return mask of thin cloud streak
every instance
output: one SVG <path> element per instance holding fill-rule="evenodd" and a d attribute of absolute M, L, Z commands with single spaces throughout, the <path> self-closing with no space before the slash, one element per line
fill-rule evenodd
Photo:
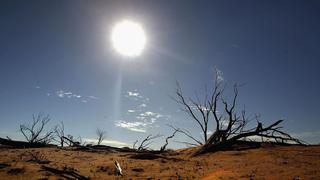
<path fill-rule="evenodd" d="M 160 113 L 147 110 L 147 103 L 149 103 L 150 98 L 144 97 L 136 88 L 135 90 L 126 92 L 125 97 L 129 99 L 130 100 L 137 101 L 138 105 L 134 107 L 127 110 L 127 115 L 131 116 L 128 119 L 131 121 L 121 120 L 115 122 L 115 126 L 118 127 L 126 129 L 132 131 L 146 133 L 149 129 L 158 126 L 154 124 L 156 123 L 158 119 L 165 119 L 167 120 L 172 116 L 168 115 L 164 115 Z"/>
<path fill-rule="evenodd" d="M 140 94 L 136 88 L 135 90 L 131 91 L 127 91 L 126 95 L 125 96 L 125 97 L 138 101 L 142 101 L 144 103 L 148 102 L 150 99 L 145 97 L 141 95 L 141 92 Z"/>
<path fill-rule="evenodd" d="M 114 124 L 118 127 L 119 127 L 130 130 L 131 131 L 139 132 L 144 133 L 146 132 L 146 129 L 147 123 L 139 122 L 128 122 L 121 120 L 117 122 Z"/>
<path fill-rule="evenodd" d="M 83 103 L 86 103 L 92 100 L 98 100 L 99 98 L 95 96 L 89 95 L 91 96 L 85 96 L 77 94 L 74 93 L 70 91 L 59 90 L 55 92 L 56 97 L 61 98 L 65 98 L 78 100 Z M 47 93 L 47 96 L 51 96 L 51 93 Z"/>
<path fill-rule="evenodd" d="M 102 141 L 101 144 L 102 145 L 108 145 L 112 146 L 121 147 L 129 146 L 129 144 L 125 142 L 114 140 L 108 139 L 106 139 Z M 86 142 L 93 144 L 97 144 L 98 140 L 96 139 L 86 138 L 82 139 Z"/>

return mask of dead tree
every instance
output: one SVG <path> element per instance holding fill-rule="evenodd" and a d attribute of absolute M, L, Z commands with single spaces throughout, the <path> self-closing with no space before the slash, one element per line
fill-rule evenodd
<path fill-rule="evenodd" d="M 100 145 L 105 138 L 106 136 L 106 131 L 99 129 L 96 130 L 97 140 L 97 145 Z"/>
<path fill-rule="evenodd" d="M 246 138 L 259 137 L 263 137 L 276 142 L 287 143 L 293 143 L 302 144 L 302 142 L 292 137 L 288 134 L 282 131 L 279 125 L 283 120 L 279 120 L 268 126 L 264 127 L 262 123 L 257 120 L 257 126 L 248 130 L 247 125 L 250 120 L 246 115 L 246 111 L 244 110 L 238 112 L 236 107 L 238 95 L 238 86 L 236 83 L 233 87 L 233 94 L 229 103 L 222 95 L 223 95 L 224 88 L 222 88 L 222 82 L 219 77 L 218 71 L 217 70 L 215 79 L 211 93 L 206 93 L 203 101 L 200 101 L 198 97 L 196 101 L 190 98 L 186 98 L 183 94 L 180 86 L 177 84 L 176 96 L 175 101 L 182 105 L 183 109 L 199 126 L 203 135 L 203 143 L 195 138 L 186 130 L 182 129 L 178 130 L 196 143 L 189 143 L 192 144 L 197 144 L 202 146 L 196 154 L 200 154 L 205 152 L 218 150 L 226 147 L 230 147 L 237 142 Z M 213 133 L 208 137 L 208 128 L 211 121 L 214 123 Z"/>
<path fill-rule="evenodd" d="M 137 149 L 137 151 L 142 151 L 146 150 L 148 146 L 152 143 L 153 143 L 151 140 L 155 139 L 161 136 L 160 134 L 154 136 L 153 137 L 151 133 L 150 135 L 149 135 L 143 140 L 142 141 Z"/>
<path fill-rule="evenodd" d="M 44 116 L 42 113 L 37 114 L 39 115 L 33 115 L 33 121 L 31 125 L 20 125 L 20 131 L 28 142 L 31 143 L 41 143 L 48 144 L 52 141 L 53 137 L 53 131 L 43 132 L 45 131 L 45 127 L 50 120 L 49 115 Z"/>
<path fill-rule="evenodd" d="M 54 131 L 59 140 L 61 147 L 65 146 L 64 145 L 65 139 L 63 137 L 65 136 L 64 129 L 64 124 L 61 120 L 60 125 L 55 126 Z"/>

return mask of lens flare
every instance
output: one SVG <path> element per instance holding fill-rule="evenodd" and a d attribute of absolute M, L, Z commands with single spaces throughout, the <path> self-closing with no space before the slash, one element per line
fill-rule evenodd
<path fill-rule="evenodd" d="M 112 44 L 115 50 L 119 53 L 124 56 L 132 57 L 139 56 L 142 52 L 145 47 L 146 42 L 146 38 L 145 33 L 141 25 L 132 21 L 124 20 L 115 25 L 112 31 L 111 38 Z"/>

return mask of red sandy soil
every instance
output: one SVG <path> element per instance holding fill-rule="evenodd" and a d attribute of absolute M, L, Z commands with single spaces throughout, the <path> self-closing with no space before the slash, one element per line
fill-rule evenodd
<path fill-rule="evenodd" d="M 196 148 L 183 149 L 160 155 L 128 153 L 118 152 L 89 152 L 69 149 L 49 148 L 19 149 L 0 148 L 0 179 L 67 179 L 68 175 L 62 176 L 58 174 L 41 169 L 41 165 L 61 170 L 72 171 L 92 179 L 206 179 L 291 179 L 320 179 L 320 146 L 277 146 L 269 145 L 260 148 L 240 151 L 226 151 L 213 153 L 209 153 L 195 157 L 191 156 Z M 117 176 L 114 164 L 115 159 L 119 162 L 123 170 L 123 176 Z M 40 159 L 37 163 L 31 154 L 36 156 Z M 135 159 L 137 158 L 147 158 L 145 159 Z"/>

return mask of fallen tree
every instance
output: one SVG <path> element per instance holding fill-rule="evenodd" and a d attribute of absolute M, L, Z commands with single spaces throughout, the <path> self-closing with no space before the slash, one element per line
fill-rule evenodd
<path fill-rule="evenodd" d="M 183 109 L 200 128 L 203 135 L 202 141 L 197 139 L 188 131 L 180 128 L 178 129 L 173 127 L 174 129 L 190 138 L 195 143 L 189 142 L 185 144 L 201 146 L 195 155 L 213 151 L 218 151 L 230 147 L 238 142 L 250 140 L 255 142 L 254 138 L 260 137 L 262 141 L 267 141 L 285 144 L 304 144 L 303 142 L 291 136 L 287 133 L 283 131 L 280 125 L 284 120 L 278 120 L 265 127 L 258 117 L 253 118 L 253 119 L 248 117 L 245 110 L 237 111 L 236 104 L 237 106 L 238 91 L 238 86 L 236 83 L 233 87 L 233 94 L 230 102 L 227 102 L 223 96 L 224 88 L 222 84 L 223 79 L 220 72 L 216 69 L 216 75 L 211 93 L 206 93 L 204 98 L 202 101 L 198 96 L 195 100 L 191 98 L 187 98 L 183 95 L 181 87 L 177 83 L 176 96 L 175 101 L 182 105 Z M 250 128 L 248 128 L 248 123 L 254 119 L 258 122 L 257 125 Z M 213 132 L 209 137 L 209 125 L 212 120 L 215 124 L 212 130 Z"/>

